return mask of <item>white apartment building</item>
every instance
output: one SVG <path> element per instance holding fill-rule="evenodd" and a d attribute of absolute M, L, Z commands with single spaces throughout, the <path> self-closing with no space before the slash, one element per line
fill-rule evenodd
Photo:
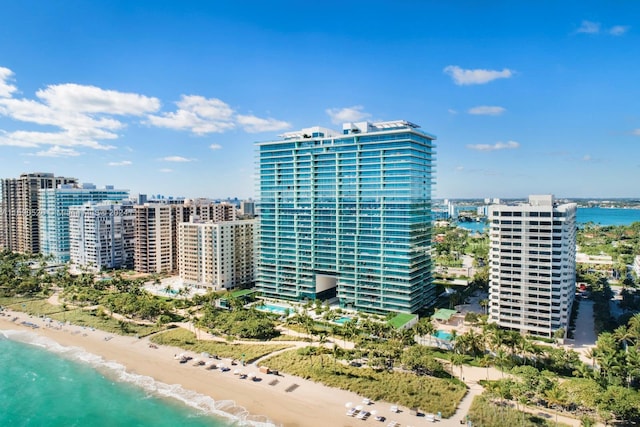
<path fill-rule="evenodd" d="M 184 283 L 192 285 L 198 288 L 209 288 L 214 290 L 229 289 L 237 287 L 253 285 L 255 278 L 255 259 L 254 250 L 257 228 L 255 219 L 217 222 L 199 222 L 195 218 L 192 222 L 178 224 L 178 256 L 179 274 Z"/>
<path fill-rule="evenodd" d="M 531 195 L 527 203 L 513 204 L 499 204 L 489 206 L 490 235 L 490 279 L 489 320 L 505 328 L 539 336 L 552 337 L 556 330 L 563 328 L 566 333 L 575 293 L 576 234 L 576 204 L 557 205 L 552 195 Z"/>
<path fill-rule="evenodd" d="M 82 205 L 69 207 L 70 258 L 73 264 L 86 267 L 97 271 L 103 268 L 133 268 L 133 260 L 134 217 L 133 204 L 129 202 L 121 202 L 105 201 L 99 203 L 89 202 Z"/>

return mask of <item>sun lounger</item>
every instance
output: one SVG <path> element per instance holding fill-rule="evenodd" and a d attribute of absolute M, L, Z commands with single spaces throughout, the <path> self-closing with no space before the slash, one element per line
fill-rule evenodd
<path fill-rule="evenodd" d="M 285 392 L 291 392 L 298 388 L 300 386 L 297 384 L 293 384 L 291 385 L 285 389 Z"/>

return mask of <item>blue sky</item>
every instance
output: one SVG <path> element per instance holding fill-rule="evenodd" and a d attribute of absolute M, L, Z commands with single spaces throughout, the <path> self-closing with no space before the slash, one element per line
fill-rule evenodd
<path fill-rule="evenodd" d="M 640 172 L 640 3 L 631 1 L 333 1 L 315 2 L 293 1 L 24 1 L 3 3 L 0 15 L 0 176 L 13 178 L 23 172 L 46 171 L 101 185 L 110 184 L 142 193 L 194 197 L 255 197 L 255 142 L 274 139 L 282 132 L 317 125 L 340 129 L 342 120 L 410 120 L 438 138 L 435 197 L 525 197 L 529 194 L 552 193 L 560 197 L 637 197 Z"/>

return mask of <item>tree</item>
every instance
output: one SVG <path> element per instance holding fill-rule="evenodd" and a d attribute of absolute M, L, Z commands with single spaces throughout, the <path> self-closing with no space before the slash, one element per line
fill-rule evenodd
<path fill-rule="evenodd" d="M 451 355 L 451 362 L 453 366 L 459 366 L 460 368 L 460 380 L 464 381 L 463 380 L 463 364 L 465 360 L 465 356 L 462 354 L 455 353 Z"/>
<path fill-rule="evenodd" d="M 509 356 L 504 350 L 501 349 L 496 352 L 495 360 L 496 364 L 500 369 L 502 373 L 502 377 L 504 378 L 504 369 L 509 362 L 510 361 L 510 357 Z"/>
<path fill-rule="evenodd" d="M 556 427 L 558 424 L 558 410 L 563 407 L 566 401 L 566 396 L 563 390 L 562 390 L 557 385 L 550 389 L 545 392 L 545 399 L 550 405 L 556 409 L 556 417 L 555 421 Z"/>
<path fill-rule="evenodd" d="M 488 382 L 489 378 L 489 369 L 493 364 L 493 359 L 489 354 L 485 354 L 480 360 L 479 362 L 480 366 L 485 367 L 486 369 L 486 379 Z"/>
<path fill-rule="evenodd" d="M 487 309 L 488 311 L 489 302 L 487 299 L 483 299 L 479 301 L 480 306 L 484 309 L 484 313 L 487 314 L 488 314 Z"/>

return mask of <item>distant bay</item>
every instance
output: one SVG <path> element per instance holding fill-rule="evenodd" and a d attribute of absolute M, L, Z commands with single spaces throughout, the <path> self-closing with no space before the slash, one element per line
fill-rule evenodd
<path fill-rule="evenodd" d="M 635 222 L 640 222 L 640 209 L 612 208 L 589 207 L 585 208 L 579 207 L 577 210 L 577 221 L 579 226 L 590 222 L 604 226 L 610 226 L 629 225 Z M 482 232 L 487 225 L 483 222 L 461 222 L 457 225 L 472 232 Z"/>
<path fill-rule="evenodd" d="M 577 208 L 577 222 L 580 224 L 585 224 L 590 222 L 604 226 L 615 225 L 629 225 L 640 220 L 640 209 L 612 208 L 588 207 L 590 208 Z"/>

